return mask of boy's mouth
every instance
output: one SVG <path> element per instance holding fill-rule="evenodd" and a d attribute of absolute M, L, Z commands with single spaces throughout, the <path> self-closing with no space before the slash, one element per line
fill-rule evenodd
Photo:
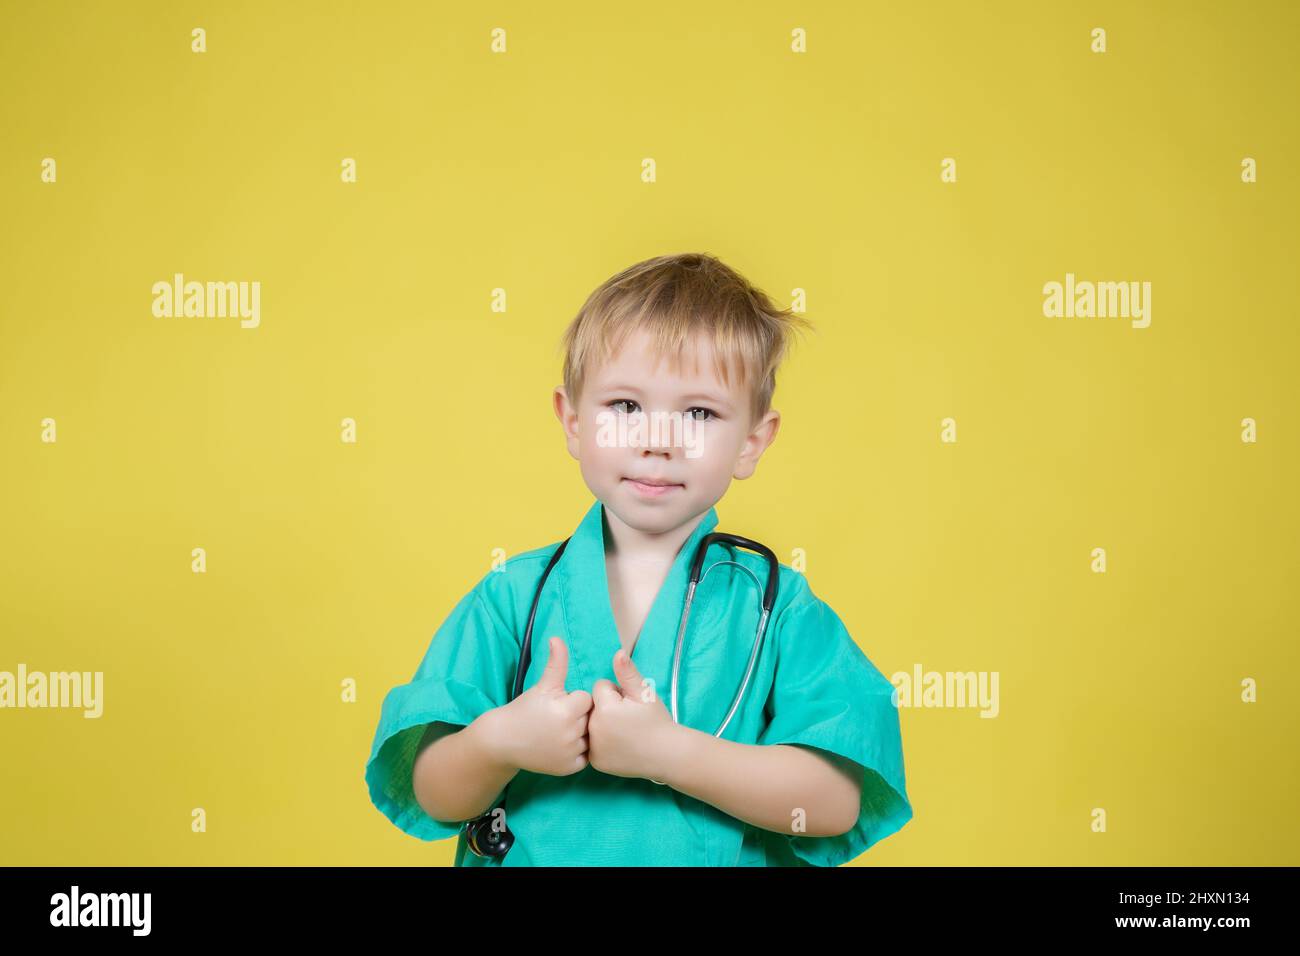
<path fill-rule="evenodd" d="M 684 488 L 681 484 L 668 482 L 664 479 L 646 477 L 642 479 L 627 477 L 621 480 L 631 487 L 634 492 L 644 497 L 651 498 L 661 497 L 676 490 Z"/>

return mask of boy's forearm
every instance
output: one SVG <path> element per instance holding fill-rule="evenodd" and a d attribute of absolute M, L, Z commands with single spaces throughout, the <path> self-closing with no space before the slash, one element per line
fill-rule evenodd
<path fill-rule="evenodd" d="M 830 836 L 844 833 L 855 824 L 860 810 L 861 784 L 852 764 L 840 758 L 830 761 L 818 753 L 793 745 L 740 744 L 680 725 L 668 766 L 656 779 L 748 823 L 774 832 L 812 836 Z"/>
<path fill-rule="evenodd" d="M 431 725 L 425 737 L 434 736 L 417 755 L 412 771 L 412 785 L 417 802 L 431 818 L 444 822 L 458 822 L 473 818 L 486 811 L 518 772 L 518 768 L 509 765 L 500 758 L 491 744 L 490 734 L 486 731 L 488 711 L 467 726 L 459 728 L 447 724 Z"/>

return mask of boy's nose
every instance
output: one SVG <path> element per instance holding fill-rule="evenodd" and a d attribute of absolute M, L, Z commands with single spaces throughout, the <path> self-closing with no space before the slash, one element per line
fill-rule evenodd
<path fill-rule="evenodd" d="M 642 456 L 651 455 L 671 458 L 675 449 L 674 444 L 675 440 L 669 429 L 661 429 L 657 431 L 652 429 L 645 436 L 644 446 L 641 450 Z"/>
<path fill-rule="evenodd" d="M 659 455 L 671 459 L 681 448 L 683 440 L 681 428 L 668 415 L 659 419 L 643 423 L 641 456 L 650 454 Z"/>

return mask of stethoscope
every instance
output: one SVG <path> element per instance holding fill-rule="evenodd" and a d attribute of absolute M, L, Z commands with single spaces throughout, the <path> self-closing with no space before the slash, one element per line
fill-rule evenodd
<path fill-rule="evenodd" d="M 758 552 L 766 560 L 768 568 L 757 632 L 745 672 L 726 715 L 713 735 L 720 736 L 736 713 L 747 691 L 778 590 L 779 564 L 773 552 L 761 543 L 734 534 L 715 532 L 705 536 L 697 547 L 691 564 L 689 581 L 674 652 L 670 697 L 672 719 L 678 723 L 678 685 L 683 646 L 690 612 L 708 548 L 712 543 L 723 543 Z M 505 790 L 492 809 L 464 823 L 467 847 L 479 857 L 503 857 L 513 845 L 514 837 L 504 819 Z M 542 590 L 551 571 L 563 553 L 570 539 L 566 539 L 552 555 L 537 586 L 529 613 L 510 700 L 522 694 L 524 678 L 530 664 L 532 631 Z M 718 561 L 708 570 L 728 564 L 741 568 L 759 583 L 752 570 L 736 561 Z M 502 810 L 500 825 L 496 824 L 497 810 Z"/>

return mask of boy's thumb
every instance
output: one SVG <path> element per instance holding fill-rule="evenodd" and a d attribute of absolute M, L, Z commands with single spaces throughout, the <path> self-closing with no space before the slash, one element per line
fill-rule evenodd
<path fill-rule="evenodd" d="M 563 691 L 568 667 L 568 654 L 567 647 L 562 639 L 558 637 L 553 637 L 548 640 L 549 659 L 536 685 L 543 689 Z"/>

